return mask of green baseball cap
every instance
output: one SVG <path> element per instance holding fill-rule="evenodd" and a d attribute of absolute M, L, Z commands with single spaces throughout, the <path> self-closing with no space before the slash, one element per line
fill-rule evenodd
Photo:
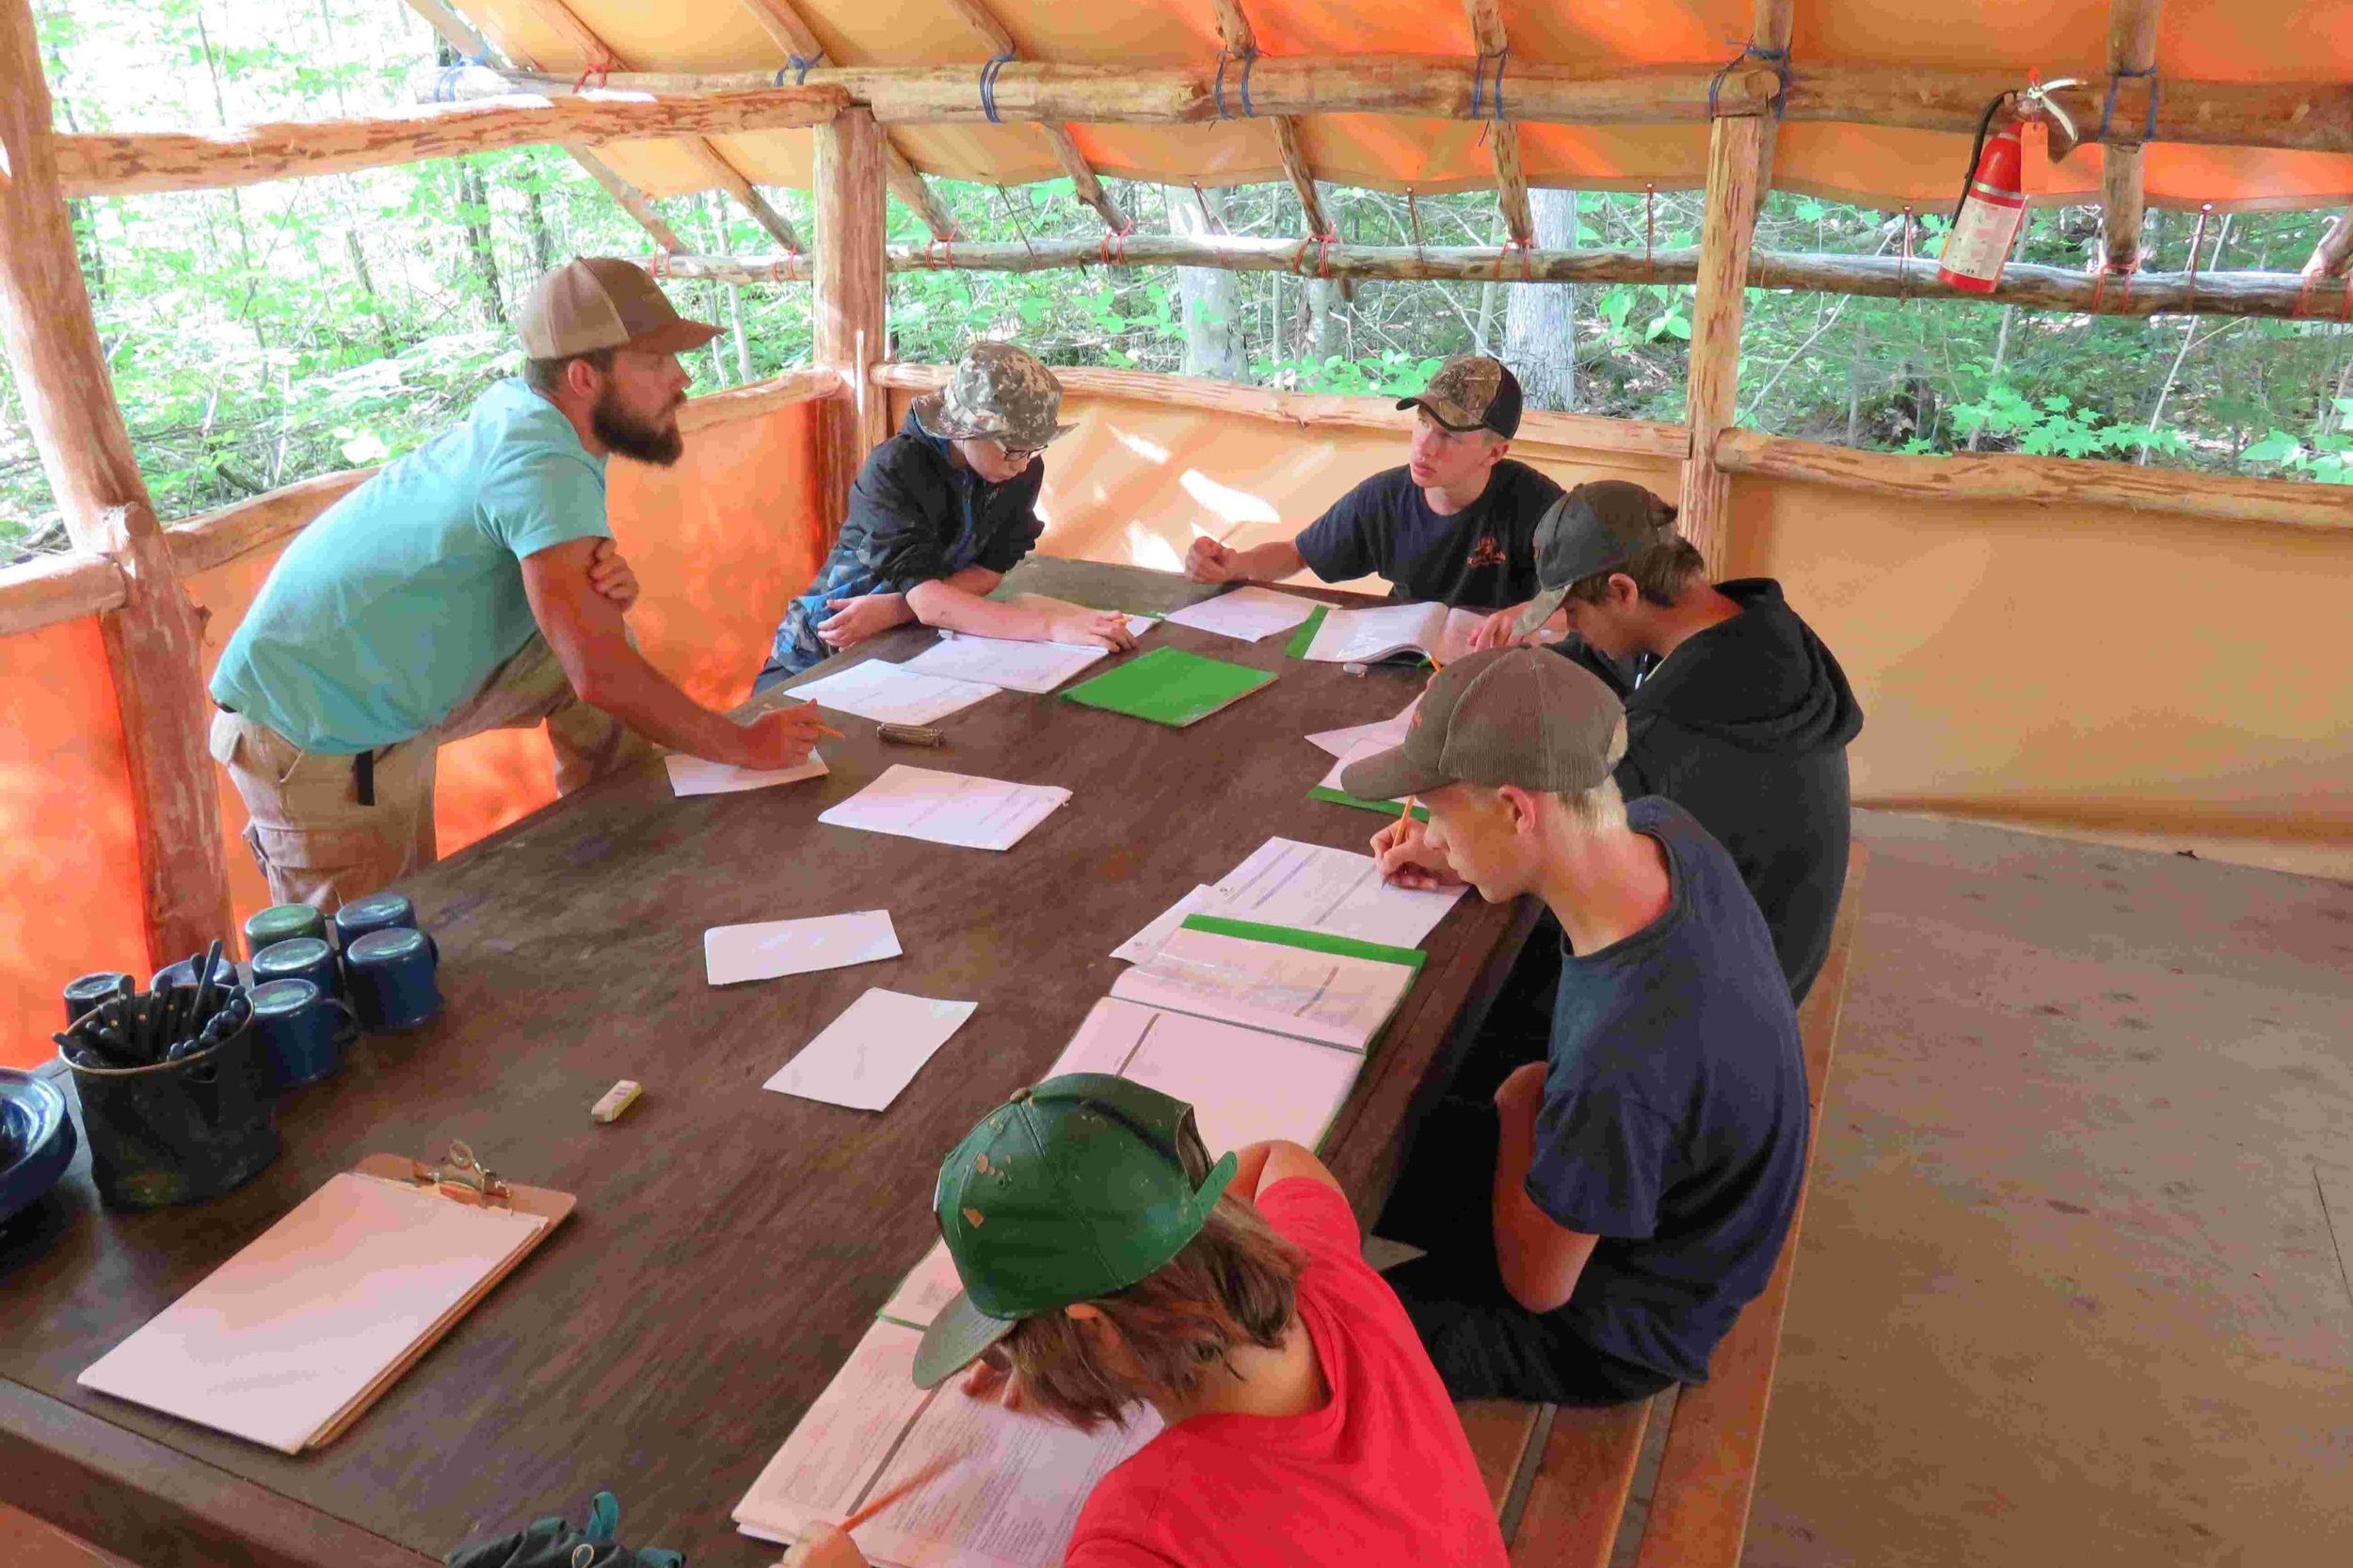
<path fill-rule="evenodd" d="M 1603 682 L 1577 663 L 1545 648 L 1511 647 L 1473 652 L 1449 664 L 1432 679 L 1399 746 L 1353 763 L 1345 770 L 1340 788 L 1362 800 L 1393 800 L 1463 782 L 1576 794 L 1595 787 L 1611 773 L 1613 742 L 1625 717 L 1622 702 Z"/>
<path fill-rule="evenodd" d="M 1539 520 L 1533 541 L 1541 593 L 1530 601 L 1514 628 L 1518 636 L 1531 635 L 1549 618 L 1576 582 L 1625 566 L 1647 547 L 1672 536 L 1678 509 L 1641 485 L 1626 481 L 1604 480 L 1580 484 L 1553 504 Z"/>
<path fill-rule="evenodd" d="M 1237 1169 L 1230 1151 L 1212 1165 L 1189 1104 L 1147 1087 L 1109 1074 L 1063 1075 L 1021 1090 L 982 1120 L 945 1159 L 936 1185 L 934 1210 L 964 1288 L 934 1320 L 918 1351 L 914 1381 L 927 1388 L 941 1383 L 1009 1333 L 1020 1320 L 1102 1297 L 1138 1283 L 1170 1262 L 1199 1232 Z"/>

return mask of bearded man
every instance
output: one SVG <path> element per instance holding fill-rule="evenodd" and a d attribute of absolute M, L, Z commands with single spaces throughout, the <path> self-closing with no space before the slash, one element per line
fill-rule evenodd
<path fill-rule="evenodd" d="M 689 380 L 677 357 L 716 337 L 718 328 L 680 318 L 647 273 L 624 260 L 580 258 L 539 280 L 519 317 L 524 374 L 488 388 L 459 424 L 385 468 L 318 518 L 286 550 L 224 650 L 213 678 L 212 755 L 227 767 L 251 816 L 244 836 L 278 901 L 333 909 L 432 863 L 435 760 L 440 744 L 488 729 L 546 724 L 565 793 L 648 756 L 646 742 L 746 768 L 779 769 L 805 760 L 818 733 L 813 709 L 797 704 L 742 724 L 696 703 L 636 651 L 623 620 L 638 588 L 607 527 L 604 466 L 609 456 L 666 467 L 683 452 L 677 418 Z"/>

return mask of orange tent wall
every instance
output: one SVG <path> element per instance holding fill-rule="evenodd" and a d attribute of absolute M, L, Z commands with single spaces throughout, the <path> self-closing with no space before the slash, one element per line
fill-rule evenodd
<path fill-rule="evenodd" d="M 63 1022 L 59 990 L 74 974 L 117 968 L 146 976 L 131 798 L 120 728 L 96 618 L 88 617 L 0 640 L 0 693 L 8 723 L 0 743 L 0 1064 L 28 1065 L 53 1054 L 49 1034 Z M 616 539 L 640 577 L 643 595 L 631 621 L 648 656 L 702 702 L 729 707 L 746 696 L 786 600 L 813 576 L 824 546 L 816 510 L 814 409 L 804 404 L 708 425 L 690 434 L 686 457 L 667 472 L 613 464 L 608 502 Z M 447 855 L 552 800 L 552 761 L 542 731 L 477 736 L 441 754 L 436 820 L 441 850 Z M 280 554 L 275 547 L 189 577 L 187 590 L 208 616 L 203 642 L 206 674 Z M 218 779 L 237 918 L 268 903 L 259 872 L 236 836 L 247 818 L 224 773 Z"/>

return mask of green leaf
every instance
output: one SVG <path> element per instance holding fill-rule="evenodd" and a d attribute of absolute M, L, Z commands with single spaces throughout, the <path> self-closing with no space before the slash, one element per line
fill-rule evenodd
<path fill-rule="evenodd" d="M 2258 462 L 2285 462 L 2302 454 L 2301 443 L 2293 437 L 2281 432 L 2272 431 L 2264 439 L 2251 445 L 2241 454 L 2241 460 Z"/>

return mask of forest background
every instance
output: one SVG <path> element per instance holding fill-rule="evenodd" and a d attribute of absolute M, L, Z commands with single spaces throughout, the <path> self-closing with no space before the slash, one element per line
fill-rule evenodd
<path fill-rule="evenodd" d="M 488 382 L 519 364 L 510 315 L 538 273 L 576 254 L 646 255 L 648 237 L 559 149 L 533 149 L 199 194 L 76 200 L 73 220 L 105 353 L 151 489 L 166 518 L 200 513 L 309 476 L 395 456 L 450 424 Z M 1952 301 L 1751 291 L 1742 347 L 1738 422 L 1753 428 L 1884 451 L 2006 451 L 2092 456 L 2215 472 L 2353 483 L 2353 328 L 2331 323 L 2197 317 L 2103 318 Z M 889 316 L 900 359 L 942 361 L 976 335 L 1014 337 L 1050 363 L 1169 370 L 1307 392 L 1410 392 L 1445 355 L 1479 349 L 1506 359 L 1538 407 L 1663 421 L 1682 418 L 1691 290 L 1675 286 L 1383 282 L 1354 287 L 1289 276 L 1144 266 L 1018 275 L 924 272 L 893 277 Z M 35 7 L 58 122 L 68 130 L 168 128 L 368 114 L 405 102 L 413 71 L 446 56 L 439 38 L 402 0 L 49 0 Z M 808 288 L 672 282 L 678 304 L 729 329 L 691 363 L 697 393 L 758 379 L 809 360 Z M 2197 215 L 2150 211 L 2151 266 L 2202 270 L 2297 268 L 2330 219 L 2316 213 Z M 1700 195 L 1532 192 L 1541 247 L 1695 244 Z M 1492 193 L 1404 197 L 1326 186 L 1323 200 L 1344 239 L 1371 244 L 1495 245 L 1504 236 Z M 1935 255 L 1944 214 L 1889 214 L 1773 192 L 1759 221 L 1758 245 L 1779 250 Z M 1110 181 L 1114 196 L 1145 230 L 1297 237 L 1307 228 L 1288 184 L 1207 190 Z M 1005 188 L 939 180 L 936 186 L 968 240 L 1014 243 L 1102 232 L 1065 182 Z M 65 545 L 13 385 L 0 365 L 0 560 Z M 775 244 L 728 198 L 711 193 L 656 203 L 688 246 L 699 253 L 768 254 Z M 2021 256 L 2080 268 L 2098 244 L 2096 208 L 2035 209 Z M 920 245 L 928 235 L 894 200 L 890 242 Z M 808 194 L 776 189 L 767 196 L 807 232 Z"/>

